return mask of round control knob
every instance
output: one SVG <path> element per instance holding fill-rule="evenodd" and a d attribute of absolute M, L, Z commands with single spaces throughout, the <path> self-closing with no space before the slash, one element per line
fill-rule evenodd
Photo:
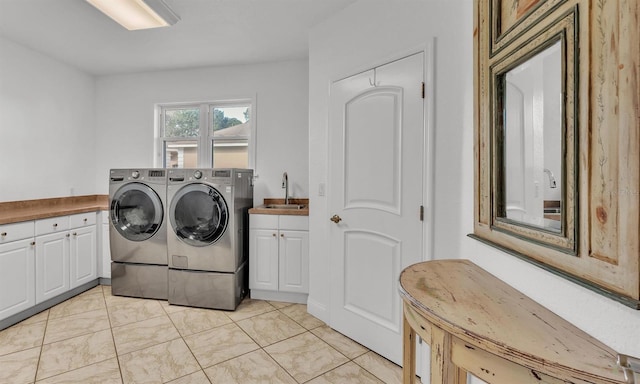
<path fill-rule="evenodd" d="M 132 178 L 137 179 L 140 177 L 140 172 L 138 171 L 133 171 L 132 174 Z"/>
<path fill-rule="evenodd" d="M 194 178 L 196 179 L 200 179 L 202 176 L 202 172 L 198 170 L 194 172 Z"/>

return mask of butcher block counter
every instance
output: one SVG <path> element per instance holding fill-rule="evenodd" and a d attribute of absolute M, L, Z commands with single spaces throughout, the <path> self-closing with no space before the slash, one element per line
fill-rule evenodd
<path fill-rule="evenodd" d="M 417 334 L 431 346 L 431 383 L 465 383 L 468 372 L 489 383 L 593 383 L 634 383 L 633 379 L 627 379 L 622 368 L 617 365 L 618 354 L 607 346 L 468 260 L 436 260 L 415 264 L 406 268 L 400 275 L 400 292 L 404 305 L 404 383 L 412 383 L 415 376 L 415 339 Z"/>
<path fill-rule="evenodd" d="M 104 210 L 108 210 L 108 195 L 87 195 L 79 196 L 18 201 L 4 202 L 0 202 L 0 224 L 6 224 L 32 220 L 89 212 Z"/>
<path fill-rule="evenodd" d="M 285 208 L 285 199 L 271 198 L 265 198 L 263 204 L 250 209 L 249 210 L 249 214 L 285 215 L 308 216 L 309 214 L 309 198 L 290 198 L 289 200 L 288 207 Z"/>

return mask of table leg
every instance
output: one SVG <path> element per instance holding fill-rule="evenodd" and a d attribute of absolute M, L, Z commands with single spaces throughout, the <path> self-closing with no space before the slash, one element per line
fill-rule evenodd
<path fill-rule="evenodd" d="M 407 321 L 405 316 L 403 314 L 403 384 L 412 384 L 415 382 L 416 360 L 416 351 L 415 349 L 416 345 L 415 340 L 416 336 L 415 332 Z"/>
<path fill-rule="evenodd" d="M 431 330 L 432 338 L 430 346 L 431 350 L 431 365 L 430 369 L 431 373 L 431 384 L 458 384 L 466 382 L 466 372 L 455 366 L 451 359 L 452 336 L 436 326 L 432 325 Z M 464 375 L 464 382 L 461 376 Z"/>

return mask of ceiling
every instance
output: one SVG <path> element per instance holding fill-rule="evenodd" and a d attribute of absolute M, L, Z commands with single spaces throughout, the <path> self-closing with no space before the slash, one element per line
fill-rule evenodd
<path fill-rule="evenodd" d="M 0 36 L 45 54 L 94 75 L 103 75 L 208 66 L 222 66 L 308 58 L 308 32 L 311 27 L 357 0 L 165 0 L 165 3 L 182 19 L 172 27 L 129 32 L 83 0 L 0 0 Z"/>

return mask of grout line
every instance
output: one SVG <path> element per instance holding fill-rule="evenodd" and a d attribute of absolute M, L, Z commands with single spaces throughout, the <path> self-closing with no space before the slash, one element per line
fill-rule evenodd
<path fill-rule="evenodd" d="M 186 342 L 185 337 L 192 337 L 204 332 L 208 332 L 224 326 L 232 324 L 236 327 L 252 341 L 258 347 L 255 349 L 216 363 L 206 368 L 213 367 L 260 350 L 269 357 L 268 358 L 286 373 L 294 382 L 301 383 L 265 349 L 271 346 L 308 333 L 314 337 L 320 340 L 332 350 L 338 353 L 346 359 L 346 361 L 336 366 L 309 379 L 304 381 L 306 383 L 352 362 L 364 371 L 381 381 L 384 381 L 375 374 L 356 362 L 355 360 L 371 352 L 376 353 L 365 347 L 361 346 L 367 351 L 351 359 L 324 339 L 311 332 L 323 326 L 329 326 L 323 322 L 319 325 L 308 328 L 303 325 L 305 318 L 304 316 L 296 316 L 298 320 L 283 311 L 285 308 L 290 308 L 296 304 L 292 303 L 281 308 L 277 307 L 267 300 L 263 301 L 268 304 L 269 309 L 264 312 L 252 314 L 248 317 L 236 320 L 232 319 L 225 311 L 217 311 L 223 314 L 230 322 L 184 336 L 180 332 L 171 314 L 176 312 L 169 313 L 162 303 L 156 300 L 163 310 L 164 315 L 167 316 L 172 325 L 178 332 L 179 337 L 156 344 L 158 345 L 181 339 L 188 349 L 200 370 L 204 374 L 206 379 L 210 382 L 209 378 L 205 371 L 205 367 L 198 360 L 190 346 Z M 302 328 L 303 332 L 282 339 L 264 346 L 260 345 L 260 343 L 239 325 L 240 322 L 270 313 L 278 311 L 278 315 L 283 315 Z M 112 341 L 121 381 L 125 383 L 119 357 L 144 349 L 142 348 L 135 351 L 130 351 L 121 355 L 118 351 L 115 340 L 114 329 L 110 315 L 114 312 L 107 304 L 107 295 L 103 285 L 99 285 L 102 287 L 102 297 L 112 338 Z M 51 313 L 49 309 L 45 321 L 45 328 L 40 345 L 40 352 L 34 376 L 34 382 L 37 377 L 38 371 L 41 361 L 47 329 L 51 318 Z M 159 315 L 150 318 L 136 321 L 122 325 L 123 326 L 159 317 Z M 188 374 L 172 379 L 175 380 L 197 373 L 197 370 Z M 85 367 L 80 367 L 73 370 L 61 373 L 52 377 L 57 376 L 80 369 Z M 89 366 L 103 362 L 110 359 L 105 360 L 88 365 Z M 100 309 L 95 309 L 87 312 L 102 310 Z M 262 301 L 264 300 L 251 299 L 257 301 Z M 184 308 L 185 311 L 190 308 Z M 65 318 L 66 316 L 56 318 Z M 349 338 L 350 341 L 356 342 Z"/>
<path fill-rule="evenodd" d="M 36 370 L 35 370 L 33 382 L 35 383 L 37 378 L 37 374 L 39 369 L 42 353 L 44 346 L 44 342 L 46 335 L 46 331 L 47 331 L 50 314 L 50 310 L 48 310 L 47 315 L 46 323 L 45 324 L 45 328 L 42 336 L 42 340 L 40 344 L 40 352 L 38 357 L 38 361 L 36 365 Z"/>
<path fill-rule="evenodd" d="M 118 369 L 120 376 L 121 383 L 124 383 L 124 380 L 122 372 L 122 368 L 120 364 L 120 361 L 118 352 L 117 347 L 113 333 L 113 327 L 111 322 L 109 307 L 107 304 L 107 300 L 106 295 L 104 292 L 104 285 L 103 288 L 103 299 L 107 313 L 107 319 L 109 323 L 109 329 L 112 336 L 112 340 L 114 349 L 116 362 L 118 367 Z"/>

